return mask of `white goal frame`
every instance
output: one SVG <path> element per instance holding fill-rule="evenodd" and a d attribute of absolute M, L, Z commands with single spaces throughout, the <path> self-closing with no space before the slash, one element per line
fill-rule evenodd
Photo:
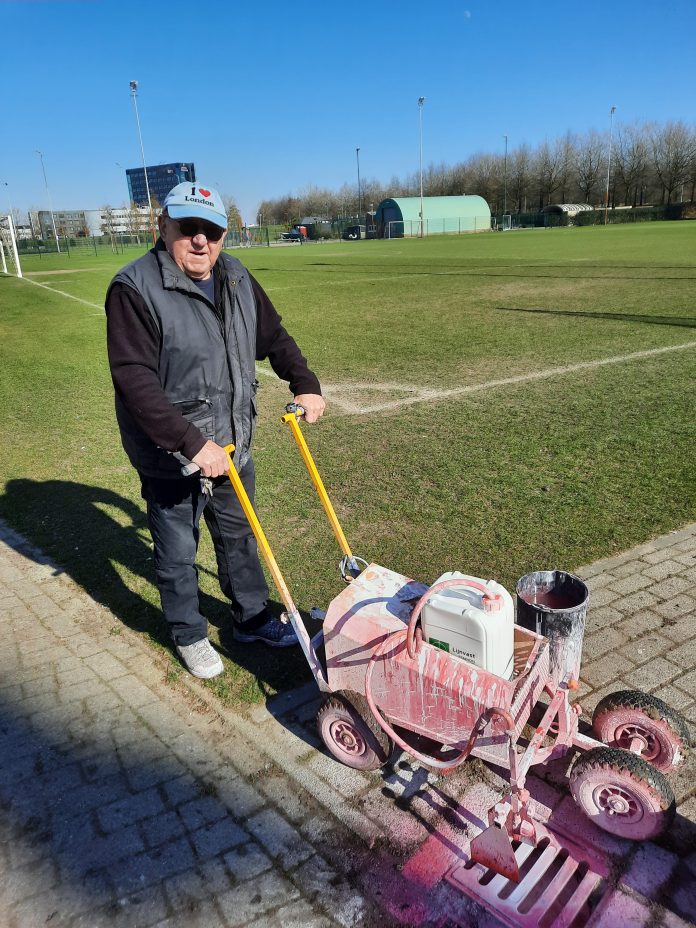
<path fill-rule="evenodd" d="M 13 220 L 9 213 L 4 216 L 0 216 L 0 251 L 2 255 L 2 272 L 7 275 L 11 274 L 8 268 L 5 253 L 6 249 L 14 265 L 16 277 L 22 278 L 23 276 L 21 265 L 17 248 L 16 237 Z"/>

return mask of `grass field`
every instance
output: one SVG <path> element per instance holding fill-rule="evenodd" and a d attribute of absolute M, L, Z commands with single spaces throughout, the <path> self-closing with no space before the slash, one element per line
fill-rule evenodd
<path fill-rule="evenodd" d="M 376 241 L 236 251 L 268 291 L 326 388 L 329 406 L 325 419 L 304 431 L 355 553 L 427 582 L 451 568 L 498 579 L 512 589 L 519 575 L 543 567 L 574 568 L 696 519 L 694 398 L 696 367 L 696 223 L 675 222 L 381 242 Z M 104 347 L 103 293 L 124 258 L 74 255 L 24 259 L 27 281 L 0 278 L 1 422 L 3 455 L 0 515 L 61 563 L 97 599 L 107 604 L 123 622 L 164 642 L 151 571 L 151 551 L 136 479 L 119 446 Z M 261 420 L 257 434 L 258 507 L 266 531 L 298 604 L 324 606 L 342 587 L 336 570 L 337 548 L 292 441 L 278 420 L 289 393 L 262 364 Z M 223 699 L 247 701 L 310 677 L 301 655 L 269 654 L 259 647 L 241 648 L 228 640 L 208 539 L 201 548 L 202 607 L 217 628 L 229 671 L 210 685 Z"/>

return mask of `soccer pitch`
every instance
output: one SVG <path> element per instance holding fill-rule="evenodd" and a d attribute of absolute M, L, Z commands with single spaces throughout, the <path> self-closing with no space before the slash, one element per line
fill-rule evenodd
<path fill-rule="evenodd" d="M 404 240 L 321 244 L 234 252 L 264 285 L 324 386 L 329 406 L 322 423 L 303 429 L 354 553 L 425 582 L 450 569 L 499 580 L 512 590 L 519 575 L 541 568 L 573 569 L 696 519 L 694 388 L 696 369 L 696 223 L 676 222 Z M 3 458 L 0 515 L 57 559 L 76 580 L 130 625 L 160 640 L 162 631 L 137 479 L 120 450 L 104 346 L 103 295 L 114 272 L 139 252 L 123 255 L 23 258 L 26 281 L 0 278 L 1 405 Z M 261 414 L 255 447 L 259 515 L 293 594 L 300 607 L 324 606 L 340 589 L 337 547 L 286 426 L 278 421 L 290 394 L 264 363 L 259 368 Z M 221 696 L 241 700 L 310 677 L 301 655 L 280 657 L 230 644 L 222 631 L 222 646 L 232 658 L 229 674 L 209 685 Z M 214 576 L 214 557 L 206 538 L 200 556 L 203 611 L 219 624 L 225 612 Z"/>

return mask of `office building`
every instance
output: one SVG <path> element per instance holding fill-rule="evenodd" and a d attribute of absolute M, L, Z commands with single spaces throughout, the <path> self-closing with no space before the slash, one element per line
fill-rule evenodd
<path fill-rule="evenodd" d="M 191 161 L 187 163 L 175 163 L 147 166 L 147 178 L 152 199 L 161 205 L 171 189 L 181 183 L 188 181 L 196 181 L 195 166 Z M 143 168 L 133 168 L 125 170 L 131 203 L 140 206 L 148 206 L 147 190 L 145 182 L 145 173 Z"/>

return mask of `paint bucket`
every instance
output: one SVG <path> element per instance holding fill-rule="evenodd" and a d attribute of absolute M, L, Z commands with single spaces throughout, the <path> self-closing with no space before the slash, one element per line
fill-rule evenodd
<path fill-rule="evenodd" d="M 554 570 L 533 572 L 520 578 L 516 586 L 517 624 L 549 639 L 551 684 L 555 686 L 568 675 L 575 680 L 579 679 L 583 640 L 589 595 L 587 587 L 578 577 L 563 571 Z"/>

